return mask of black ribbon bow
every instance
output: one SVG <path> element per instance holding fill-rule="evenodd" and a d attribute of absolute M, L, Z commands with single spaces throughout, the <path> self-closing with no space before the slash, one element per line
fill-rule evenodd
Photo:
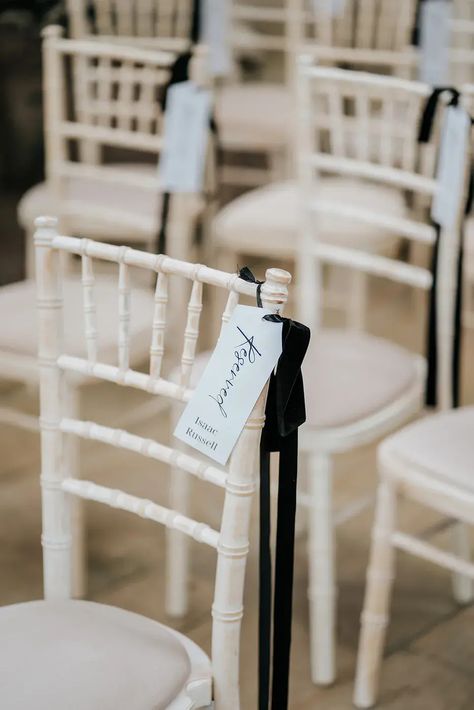
<path fill-rule="evenodd" d="M 432 285 L 430 296 L 426 349 L 428 366 L 425 397 L 426 406 L 436 406 L 438 402 L 437 379 L 438 364 L 437 309 L 437 294 L 438 286 L 437 273 L 441 228 L 439 224 L 433 221 L 436 237 L 432 257 L 431 269 L 432 275 Z M 464 251 L 463 246 L 463 235 L 461 235 L 457 266 L 455 303 L 453 316 L 454 322 L 453 348 L 451 369 L 452 387 L 452 407 L 459 407 L 460 395 L 460 383 L 462 327 L 461 321 L 462 311 L 462 279 Z M 418 138 L 419 143 L 426 143 L 430 140 L 439 100 L 442 94 L 448 93 L 452 96 L 446 105 L 456 107 L 459 103 L 460 93 L 455 87 L 438 87 L 433 90 L 426 102 L 422 116 Z M 470 211 L 473 191 L 473 182 L 471 173 L 468 198 L 465 210 L 466 214 Z"/>
<path fill-rule="evenodd" d="M 270 656 L 272 616 L 272 592 L 271 585 L 272 573 L 270 535 L 270 452 L 280 452 L 277 515 L 274 604 L 273 609 L 273 664 L 271 706 L 272 710 L 287 710 L 288 701 L 294 555 L 298 447 L 298 427 L 306 420 L 303 380 L 301 366 L 309 344 L 310 330 L 305 325 L 277 315 L 271 314 L 263 316 L 264 320 L 282 324 L 282 351 L 275 371 L 270 378 L 265 415 L 265 425 L 262 433 L 260 459 L 260 512 L 259 593 L 259 710 L 268 710 L 271 661 Z M 257 284 L 257 305 L 261 307 L 260 289 L 262 282 L 257 281 L 248 266 L 239 271 L 240 278 Z"/>

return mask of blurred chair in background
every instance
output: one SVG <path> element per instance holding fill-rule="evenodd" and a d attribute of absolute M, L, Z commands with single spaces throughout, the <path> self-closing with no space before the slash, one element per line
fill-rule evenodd
<path fill-rule="evenodd" d="M 144 47 L 171 51 L 179 53 L 189 50 L 192 44 L 197 38 L 193 36 L 197 28 L 193 27 L 193 19 L 194 0 L 127 0 L 127 2 L 116 3 L 111 0 L 67 0 L 66 5 L 70 37 L 81 39 L 95 37 L 107 42 L 117 41 Z"/>
<path fill-rule="evenodd" d="M 295 14 L 304 17 L 304 21 L 297 21 L 296 31 L 297 41 L 300 51 L 310 54 L 322 64 L 395 75 L 404 78 L 413 78 L 417 62 L 417 50 L 412 44 L 412 37 L 416 18 L 417 0 L 401 0 L 395 4 L 392 0 L 345 0 L 341 2 L 329 0 L 318 2 L 311 0 L 292 0 Z"/>
<path fill-rule="evenodd" d="M 437 191 L 437 181 L 425 172 L 426 165 L 435 163 L 439 145 L 440 125 L 436 126 L 429 144 L 418 144 L 413 140 L 400 143 L 400 133 L 384 134 L 385 128 L 381 126 L 384 150 L 393 150 L 402 158 L 399 164 L 380 165 L 340 159 L 337 155 L 321 155 L 314 127 L 314 110 L 320 93 L 329 89 L 349 101 L 373 101 L 374 89 L 378 100 L 393 106 L 393 100 L 406 118 L 399 124 L 402 131 L 417 131 L 430 90 L 427 85 L 397 79 L 355 74 L 350 82 L 342 70 L 323 69 L 309 65 L 301 68 L 301 86 L 299 164 L 302 207 L 301 238 L 297 252 L 300 316 L 303 321 L 314 325 L 312 344 L 306 360 L 307 425 L 300 445 L 309 457 L 308 471 L 310 518 L 309 544 L 312 675 L 315 683 L 330 684 L 335 678 L 335 642 L 336 600 L 334 523 L 332 492 L 332 455 L 375 441 L 378 437 L 395 429 L 421 409 L 425 383 L 425 365 L 421 356 L 412 354 L 391 343 L 364 333 L 336 330 L 317 330 L 321 322 L 321 264 L 335 264 L 427 291 L 433 287 L 433 275 L 429 269 L 371 253 L 361 245 L 339 244 L 327 239 L 324 227 L 326 215 L 344 216 L 351 224 L 368 222 L 418 243 L 434 246 L 437 240 L 435 227 L 414 215 L 400 219 L 390 218 L 374 196 L 374 204 L 369 210 L 355 202 L 343 204 L 326 200 L 318 189 L 318 174 L 322 169 L 338 172 L 342 166 L 346 175 L 363 175 L 378 185 L 403 187 L 414 203 L 417 195 L 430 202 Z M 437 272 L 437 294 L 449 295 L 443 308 L 438 309 L 437 330 L 440 356 L 445 368 L 442 375 L 444 402 L 450 391 L 450 369 L 455 312 L 452 296 L 455 291 L 461 226 L 459 220 L 453 234 L 446 230 L 441 231 Z M 457 213 L 462 215 L 465 191 L 458 198 Z M 343 520 L 349 516 L 339 513 Z"/>
<path fill-rule="evenodd" d="M 410 172 L 421 170 L 430 177 L 434 174 L 435 147 L 420 154 L 417 142 L 419 109 L 418 101 L 408 99 L 413 94 L 412 83 L 387 77 L 328 68 L 319 74 L 319 83 L 314 83 L 314 97 L 307 109 L 310 113 L 318 146 L 319 179 L 313 197 L 337 205 L 333 211 L 321 217 L 319 228 L 324 240 L 339 245 L 361 248 L 374 253 L 391 254 L 396 250 L 404 234 L 404 222 L 412 216 L 414 205 L 408 202 L 404 183 L 383 180 L 383 175 L 402 170 Z M 266 186 L 245 194 L 227 205 L 217 214 L 212 231 L 218 253 L 218 263 L 234 269 L 241 255 L 258 257 L 269 254 L 285 260 L 295 258 L 298 251 L 299 217 L 299 190 L 296 180 Z M 331 284 L 327 302 L 345 310 L 348 324 L 355 329 L 363 329 L 366 315 L 367 279 L 365 274 L 354 273 L 336 290 Z M 369 212 L 375 205 L 384 219 L 375 217 L 357 221 L 344 217 L 344 211 L 349 205 Z M 382 180 L 375 179 L 380 173 Z"/>
<path fill-rule="evenodd" d="M 381 665 L 387 628 L 390 620 L 390 599 L 395 576 L 395 553 L 398 549 L 439 565 L 453 573 L 455 596 L 460 603 L 472 602 L 474 566 L 471 561 L 470 539 L 465 525 L 474 525 L 474 490 L 472 476 L 474 407 L 450 409 L 453 405 L 451 394 L 453 336 L 448 317 L 455 309 L 456 292 L 457 250 L 464 213 L 464 199 L 460 199 L 457 212 L 458 221 L 451 233 L 441 234 L 438 269 L 439 287 L 438 307 L 440 315 L 439 330 L 438 399 L 441 411 L 409 425 L 387 438 L 378 448 L 379 480 L 364 604 L 362 615 L 353 703 L 360 708 L 371 708 L 377 700 Z M 444 551 L 422 539 L 399 529 L 398 510 L 402 500 L 410 500 L 449 518 L 453 525 L 455 552 L 451 553 Z M 472 144 L 465 156 L 466 179 L 470 171 Z M 443 269 L 446 276 L 441 284 Z"/>
<path fill-rule="evenodd" d="M 44 52 L 45 138 L 46 146 L 46 182 L 36 185 L 25 194 L 18 205 L 19 220 L 26 233 L 27 259 L 27 274 L 31 276 L 34 264 L 32 238 L 34 219 L 43 213 L 58 214 L 61 230 L 92 238 L 105 237 L 120 243 L 140 243 L 151 251 L 156 251 L 163 218 L 163 193 L 158 174 L 158 161 L 163 142 L 163 112 L 161 104 L 175 58 L 173 54 L 142 49 L 113 43 L 62 39 L 60 28 L 50 27 L 45 29 Z M 196 223 L 204 208 L 203 196 L 190 194 L 172 199 L 167 228 L 169 254 L 181 257 L 190 255 Z M 125 162 L 131 155 L 135 162 Z M 136 163 L 137 151 L 141 161 Z"/>
<path fill-rule="evenodd" d="M 256 485 L 260 437 L 264 419 L 266 387 L 258 399 L 232 453 L 228 472 L 163 444 L 119 430 L 80 420 L 64 410 L 63 392 L 69 387 L 64 375 L 90 376 L 141 389 L 177 401 L 188 401 L 192 393 L 184 381 L 191 370 L 199 328 L 202 285 L 227 290 L 233 304 L 241 293 L 255 297 L 257 286 L 231 275 L 202 266 L 134 250 L 57 235 L 55 219 L 38 219 L 35 241 L 37 248 L 41 409 L 44 588 L 46 600 L 3 607 L 0 612 L 0 630 L 9 651 L 1 666 L 2 703 L 12 708 L 27 707 L 33 701 L 49 708 L 67 708 L 73 693 L 76 706 L 96 710 L 112 706 L 154 708 L 215 708 L 219 710 L 239 710 L 239 647 L 251 504 Z M 163 524 L 213 548 L 218 553 L 212 613 L 212 662 L 196 644 L 176 631 L 137 614 L 101 604 L 71 600 L 71 502 L 75 497 L 96 501 Z M 118 348 L 119 366 L 112 366 L 88 350 L 86 358 L 74 357 L 61 336 L 66 320 L 62 312 L 60 251 L 79 255 L 90 266 L 93 259 L 115 262 L 122 274 L 133 265 L 156 275 L 164 290 L 170 274 L 192 284 L 182 358 L 183 383 L 178 386 L 160 376 L 160 364 L 155 352 L 151 354 L 149 375 L 132 370 L 127 356 L 134 340 L 127 331 Z M 68 466 L 61 465 L 64 439 L 73 436 L 98 441 L 181 467 L 189 475 L 197 476 L 225 490 L 220 531 L 156 503 L 87 481 L 77 480 Z M 290 273 L 268 268 L 261 292 L 263 305 L 274 313 L 285 304 Z M 154 318 L 148 325 L 151 339 L 162 338 L 166 316 L 162 303 L 158 303 Z M 21 663 L 29 682 L 18 683 L 17 673 Z M 106 664 L 91 662 L 91 658 L 107 659 Z M 121 304 L 125 304 L 118 288 L 116 296 Z"/>
<path fill-rule="evenodd" d="M 220 177 L 222 183 L 247 187 L 285 176 L 288 164 L 289 126 L 291 115 L 291 98 L 286 81 L 289 72 L 288 13 L 283 3 L 274 0 L 267 6 L 252 5 L 240 0 L 229 0 L 230 32 L 222 25 L 222 44 L 231 64 L 231 76 L 217 81 L 216 104 L 215 108 L 221 148 L 228 153 L 263 154 L 267 165 L 263 168 L 240 165 L 224 165 Z M 206 41 L 205 16 L 205 0 L 130 0 L 126 3 L 118 4 L 96 0 L 69 0 L 67 9 L 71 36 L 172 51 L 178 54 L 190 50 L 199 39 Z M 242 81 L 241 62 L 248 60 L 262 68 L 268 55 L 284 57 L 276 80 L 269 81 L 265 74 L 259 81 Z M 210 0 L 208 13 L 218 11 Z"/>

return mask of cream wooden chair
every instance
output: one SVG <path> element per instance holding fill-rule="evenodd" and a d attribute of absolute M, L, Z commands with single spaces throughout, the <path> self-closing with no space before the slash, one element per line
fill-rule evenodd
<path fill-rule="evenodd" d="M 194 0 L 130 0 L 118 4 L 110 0 L 67 0 L 66 4 L 68 20 L 68 27 L 70 36 L 77 39 L 91 38 L 95 36 L 106 42 L 115 41 L 121 42 L 125 39 L 128 44 L 176 52 L 183 52 L 190 48 L 193 34 L 193 10 Z"/>
<path fill-rule="evenodd" d="M 449 57 L 450 63 L 449 70 L 450 82 L 456 86 L 474 82 L 474 4 L 473 0 L 453 0 L 450 27 L 450 38 Z"/>
<path fill-rule="evenodd" d="M 410 100 L 411 95 L 424 94 L 430 89 L 400 79 L 338 69 L 321 67 L 317 70 L 319 79 L 314 85 L 314 94 L 310 109 L 318 135 L 318 159 L 321 173 L 317 188 L 320 198 L 338 205 L 338 209 L 321 217 L 320 229 L 324 239 L 338 245 L 363 248 L 374 253 L 392 254 L 404 235 L 404 221 L 410 218 L 412 210 L 407 204 L 404 183 L 367 180 L 372 168 L 377 173 L 384 170 L 418 170 L 419 151 L 417 144 L 419 105 Z M 242 256 L 259 257 L 269 255 L 285 260 L 293 260 L 298 252 L 299 188 L 295 180 L 276 183 L 247 193 L 227 205 L 217 214 L 212 231 L 220 266 L 230 270 L 243 260 Z M 367 277 L 363 274 L 353 274 L 345 288 L 332 289 L 328 297 L 333 305 L 345 308 L 350 326 L 360 329 L 364 327 L 367 295 Z M 369 211 L 375 204 L 385 219 L 353 221 L 344 216 L 345 207 L 356 207 Z M 434 152 L 424 152 L 423 170 L 432 176 L 434 168 Z M 396 224 L 400 224 L 400 232 L 392 227 Z"/>
<path fill-rule="evenodd" d="M 1 706 L 19 710 L 32 705 L 39 708 L 67 708 L 73 701 L 74 707 L 89 710 L 112 708 L 196 708 L 239 710 L 239 643 L 251 502 L 257 481 L 260 433 L 263 425 L 266 389 L 262 392 L 233 451 L 227 471 L 190 454 L 184 454 L 164 444 L 115 429 L 69 417 L 63 406 L 69 375 L 88 376 L 136 388 L 180 402 L 188 401 L 193 391 L 188 387 L 199 329 L 203 285 L 221 288 L 229 293 L 224 323 L 241 294 L 255 297 L 257 287 L 229 274 L 167 257 L 57 234 L 55 219 L 40 218 L 35 235 L 37 253 L 41 414 L 44 582 L 45 600 L 5 607 L 0 610 L 0 629 L 6 655 L 0 665 Z M 163 524 L 217 550 L 216 584 L 212 609 L 212 660 L 188 638 L 154 621 L 120 609 L 99 604 L 71 600 L 71 500 L 76 497 L 97 501 Z M 221 529 L 217 530 L 156 503 L 75 478 L 63 461 L 64 440 L 71 435 L 116 446 L 170 464 L 225 490 Z M 117 296 L 122 317 L 118 343 L 118 366 L 107 363 L 95 352 L 86 328 L 87 357 L 81 358 L 63 349 L 62 281 L 59 256 L 64 251 L 80 256 L 89 268 L 92 260 L 105 260 L 118 266 Z M 154 315 L 149 322 L 150 344 L 150 372 L 146 374 L 130 369 L 129 308 L 135 293 L 120 286 L 132 266 L 158 274 Z M 167 282 L 171 275 L 192 284 L 183 347 L 179 385 L 160 376 L 165 337 Z M 269 268 L 261 293 L 264 306 L 275 312 L 285 304 L 290 274 Z M 94 296 L 86 284 L 85 299 L 89 304 Z"/>
<path fill-rule="evenodd" d="M 461 604 L 472 601 L 474 566 L 471 562 L 470 542 L 465 525 L 474 525 L 474 493 L 472 479 L 474 407 L 451 409 L 452 403 L 450 392 L 451 370 L 451 333 L 448 326 L 449 315 L 454 309 L 455 290 L 452 276 L 456 266 L 456 243 L 460 236 L 454 232 L 447 235 L 443 264 L 439 264 L 438 275 L 445 269 L 445 278 L 439 293 L 438 304 L 444 320 L 445 340 L 441 331 L 439 342 L 440 362 L 437 385 L 441 411 L 409 425 L 384 440 L 378 449 L 379 480 L 365 595 L 361 624 L 354 694 L 354 704 L 359 708 L 369 708 L 375 704 L 378 697 L 381 665 L 387 628 L 390 620 L 390 601 L 395 572 L 395 552 L 400 549 L 454 572 L 456 597 Z M 455 553 L 448 552 L 400 529 L 397 520 L 399 506 L 405 500 L 414 501 L 454 520 Z M 463 218 L 461 202 L 458 215 L 459 226 Z M 470 155 L 466 155 L 466 173 L 469 166 Z"/>
<path fill-rule="evenodd" d="M 58 215 L 62 230 L 92 238 L 108 238 L 120 243 L 142 243 L 151 251 L 156 251 L 158 233 L 161 225 L 163 191 L 158 175 L 157 165 L 162 146 L 163 116 L 159 100 L 170 78 L 170 69 L 176 57 L 172 54 L 108 43 L 63 39 L 59 27 L 49 27 L 44 30 L 44 84 L 46 163 L 46 181 L 30 189 L 20 201 L 18 208 L 19 221 L 26 233 L 27 259 L 27 273 L 31 276 L 34 266 L 32 235 L 34 220 L 38 215 L 50 213 Z M 186 201 L 179 199 L 179 211 L 173 207 L 168 219 L 168 246 L 171 255 L 178 257 L 187 256 L 191 247 L 194 225 L 204 206 L 202 195 L 188 195 Z M 143 162 L 105 162 L 106 152 L 111 150 L 122 151 L 122 160 L 136 154 L 143 155 Z M 68 100 L 68 88 L 72 78 L 72 90 Z M 73 106 L 67 107 L 70 98 Z"/>
<path fill-rule="evenodd" d="M 229 153 L 255 153 L 264 155 L 268 166 L 264 168 L 224 165 L 221 176 L 222 181 L 229 184 L 248 186 L 284 176 L 288 163 L 289 125 L 291 114 L 291 100 L 286 81 L 262 81 L 242 83 L 239 79 L 238 63 L 241 58 L 256 56 L 261 64 L 267 56 L 275 55 L 284 57 L 284 74 L 287 80 L 289 69 L 289 15 L 285 5 L 273 0 L 266 6 L 253 5 L 239 0 L 229 0 L 231 7 L 231 36 L 227 38 L 234 65 L 232 80 L 221 83 L 216 95 L 216 111 L 220 145 Z M 118 5 L 108 1 L 68 0 L 71 35 L 77 38 L 94 38 L 107 42 L 119 42 L 143 47 L 168 50 L 178 53 L 191 49 L 193 41 L 193 11 L 202 12 L 201 4 L 190 0 L 132 0 Z"/>
<path fill-rule="evenodd" d="M 374 207 L 368 209 L 327 201 L 318 189 L 318 174 L 322 169 L 366 176 L 378 184 L 403 186 L 415 203 L 419 198 L 430 203 L 437 189 L 437 181 L 426 173 L 426 166 L 436 158 L 438 125 L 429 144 L 419 146 L 415 153 L 401 151 L 403 158 L 398 167 L 360 163 L 336 156 L 321 155 L 314 129 L 312 103 L 322 81 L 336 82 L 335 70 L 324 70 L 307 64 L 302 66 L 300 77 L 299 169 L 302 204 L 301 239 L 298 250 L 298 267 L 300 319 L 313 325 L 313 347 L 307 355 L 305 376 L 308 420 L 300 445 L 308 454 L 310 523 L 309 537 L 310 605 L 313 681 L 324 684 L 331 683 L 335 676 L 336 585 L 334 567 L 335 549 L 331 462 L 334 455 L 373 441 L 399 426 L 420 410 L 425 386 L 425 360 L 383 340 L 364 334 L 333 330 L 316 330 L 320 324 L 321 294 L 321 268 L 323 264 L 336 264 L 428 291 L 432 288 L 432 275 L 429 269 L 326 240 L 324 226 L 326 215 L 342 214 L 352 222 L 378 224 L 425 246 L 435 243 L 435 228 L 420 217 L 401 220 L 388 218 L 379 207 L 374 194 Z M 456 283 L 457 255 L 461 226 L 460 221 L 452 233 L 441 231 L 437 272 L 438 332 L 444 402 L 449 390 L 454 308 L 452 298 Z M 430 88 L 422 84 L 393 79 L 380 87 L 377 97 L 405 104 L 405 120 L 400 123 L 402 130 L 417 130 Z M 456 591 L 461 597 L 466 594 L 465 579 L 456 579 Z M 394 135 L 390 139 L 391 150 L 400 150 L 399 140 Z M 457 212 L 461 218 L 465 198 L 460 195 Z M 366 76 L 367 83 L 386 80 Z"/>
<path fill-rule="evenodd" d="M 336 65 L 393 75 L 403 78 L 412 78 L 417 64 L 417 50 L 412 44 L 412 35 L 416 18 L 417 0 L 403 0 L 395 4 L 390 0 L 345 0 L 339 12 L 334 2 L 335 12 L 330 12 L 331 0 L 316 3 L 311 0 L 293 0 L 296 14 L 305 17 L 305 22 L 298 21 L 296 27 L 297 43 L 301 52 L 310 54 L 322 64 Z"/>

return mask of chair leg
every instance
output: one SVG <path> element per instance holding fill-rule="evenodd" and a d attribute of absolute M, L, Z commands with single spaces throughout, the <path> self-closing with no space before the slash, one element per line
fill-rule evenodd
<path fill-rule="evenodd" d="M 456 522 L 452 528 L 452 537 L 454 553 L 458 557 L 465 561 L 471 562 L 471 554 L 469 534 L 469 527 L 464 523 L 460 522 Z M 456 601 L 460 604 L 467 604 L 473 601 L 473 579 L 454 572 L 452 578 L 453 595 Z"/>
<path fill-rule="evenodd" d="M 384 480 L 379 484 L 369 565 L 367 571 L 367 579 L 363 611 L 361 617 L 361 624 L 355 682 L 354 703 L 357 708 L 369 708 L 374 705 L 378 692 L 380 669 L 387 627 L 389 619 L 389 607 L 393 580 L 395 551 L 391 543 L 391 535 L 395 528 L 396 508 L 396 492 L 392 483 Z"/>
<path fill-rule="evenodd" d="M 329 456 L 317 453 L 310 456 L 309 481 L 310 498 L 312 503 L 309 513 L 309 594 L 310 618 L 311 662 L 312 681 L 318 685 L 329 685 L 335 680 L 335 625 L 336 614 L 335 603 L 335 563 L 332 490 L 332 480 L 331 461 Z"/>
<path fill-rule="evenodd" d="M 74 598 L 81 598 L 85 596 L 87 587 L 87 572 L 84 509 L 84 503 L 79 497 L 73 497 L 71 504 L 72 556 L 72 594 Z M 75 435 L 66 435 L 64 449 L 64 460 L 67 476 L 75 478 L 80 477 L 80 440 Z M 68 417 L 73 418 L 79 418 L 80 406 L 80 394 L 78 388 L 69 385 L 64 388 L 64 407 Z"/>

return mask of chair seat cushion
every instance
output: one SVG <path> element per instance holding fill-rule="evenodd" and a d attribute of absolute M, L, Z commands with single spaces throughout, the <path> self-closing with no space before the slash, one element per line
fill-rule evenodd
<path fill-rule="evenodd" d="M 382 465 L 386 462 L 389 467 L 389 461 L 393 460 L 445 481 L 451 482 L 472 491 L 474 487 L 473 465 L 474 459 L 474 407 L 470 406 L 430 415 L 409 425 L 387 438 L 379 448 L 379 455 Z"/>
<path fill-rule="evenodd" d="M 28 280 L 1 287 L 0 292 L 0 351 L 20 355 L 36 358 L 37 352 L 37 333 L 36 288 L 34 281 Z M 112 364 L 117 364 L 118 318 L 118 290 L 117 281 L 104 275 L 96 277 L 94 290 L 97 312 L 97 323 L 99 354 L 99 360 Z M 64 349 L 67 354 L 84 357 L 86 353 L 86 343 L 84 333 L 84 320 L 81 279 L 72 276 L 64 279 L 63 290 L 64 314 Z M 146 356 L 150 343 L 154 302 L 152 293 L 140 288 L 132 288 L 130 331 L 130 361 L 138 361 Z"/>
<path fill-rule="evenodd" d="M 214 225 L 217 243 L 229 246 L 232 250 L 251 255 L 264 255 L 270 253 L 275 257 L 290 258 L 294 257 L 299 221 L 299 195 L 296 183 L 289 181 L 272 184 L 249 192 L 231 202 L 218 213 Z M 318 187 L 320 198 L 370 209 L 380 204 L 385 214 L 395 217 L 406 216 L 406 208 L 402 193 L 395 188 L 347 178 L 328 177 L 320 180 Z M 396 235 L 375 226 L 338 216 L 320 214 L 317 218 L 322 241 L 373 251 L 391 250 L 397 241 Z"/>
<path fill-rule="evenodd" d="M 224 147 L 231 149 L 246 148 L 258 151 L 267 147 L 272 148 L 285 146 L 289 139 L 292 122 L 291 95 L 285 86 L 276 84 L 254 83 L 249 82 L 235 85 L 227 85 L 217 92 L 215 109 L 216 119 L 219 129 L 219 137 Z"/>
<path fill-rule="evenodd" d="M 121 710 L 160 710 L 166 708 L 185 686 L 191 672 L 191 666 L 188 654 L 176 635 L 163 625 L 139 615 L 113 607 L 82 601 L 37 601 L 0 608 L 0 689 L 2 710 Z"/>
<path fill-rule="evenodd" d="M 366 418 L 378 412 L 400 398 L 421 381 L 421 358 L 386 340 L 365 334 L 343 330 L 327 329 L 318 332 L 313 338 L 303 364 L 304 383 L 308 426 L 319 429 L 338 428 Z M 190 385 L 195 388 L 207 364 L 210 352 L 199 353 L 196 359 Z M 176 370 L 173 380 L 179 376 Z"/>
<path fill-rule="evenodd" d="M 31 230 L 35 218 L 44 215 L 55 215 L 66 221 L 67 231 L 91 238 L 111 237 L 111 227 L 116 241 L 138 241 L 152 238 L 157 232 L 160 214 L 161 194 L 128 184 L 109 183 L 93 178 L 74 177 L 63 179 L 62 186 L 63 199 L 59 201 L 55 195 L 50 182 L 44 182 L 34 186 L 23 195 L 18 206 L 18 219 L 24 229 Z M 137 172 L 143 175 L 156 176 L 158 168 L 154 165 L 142 164 L 122 164 L 101 167 L 101 172 L 108 169 L 123 170 L 129 178 L 130 172 Z"/>
<path fill-rule="evenodd" d="M 344 330 L 328 329 L 317 333 L 311 343 L 303 365 L 308 426 L 322 429 L 340 427 L 359 421 L 378 412 L 400 398 L 420 381 L 420 358 L 392 342 L 363 333 Z"/>

